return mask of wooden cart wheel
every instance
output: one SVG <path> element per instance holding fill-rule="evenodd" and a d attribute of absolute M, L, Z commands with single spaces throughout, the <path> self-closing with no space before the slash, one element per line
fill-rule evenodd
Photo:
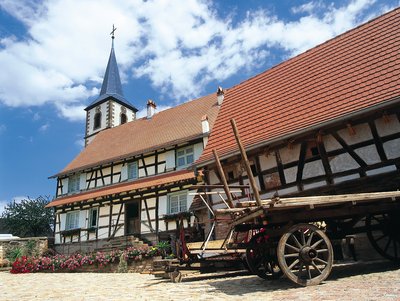
<path fill-rule="evenodd" d="M 333 251 L 331 243 L 329 239 L 322 230 L 311 224 L 297 224 L 290 228 L 281 238 L 278 245 L 277 253 L 279 264 L 284 274 L 292 281 L 302 286 L 317 285 L 328 277 L 331 271 L 333 262 Z"/>
<path fill-rule="evenodd" d="M 255 274 L 261 278 L 270 280 L 279 278 L 283 275 L 278 263 L 276 256 L 267 236 L 263 233 L 259 233 L 253 237 L 249 243 L 249 245 L 246 249 L 246 259 L 247 265 L 251 273 Z"/>
<path fill-rule="evenodd" d="M 391 213 L 387 213 L 372 215 L 367 216 L 366 221 L 367 230 L 367 234 L 368 238 L 372 245 L 379 254 L 388 259 L 396 262 L 400 262 L 400 212 L 395 212 Z"/>

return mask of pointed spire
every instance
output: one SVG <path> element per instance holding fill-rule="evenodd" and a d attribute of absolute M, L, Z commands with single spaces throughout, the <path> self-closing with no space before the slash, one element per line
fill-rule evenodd
<path fill-rule="evenodd" d="M 85 109 L 88 110 L 101 103 L 110 97 L 114 98 L 118 102 L 130 108 L 136 112 L 138 110 L 126 100 L 123 94 L 122 86 L 119 73 L 117 62 L 114 50 L 114 34 L 116 29 L 113 24 L 113 29 L 111 33 L 112 39 L 112 45 L 110 54 L 101 89 L 99 97 Z"/>

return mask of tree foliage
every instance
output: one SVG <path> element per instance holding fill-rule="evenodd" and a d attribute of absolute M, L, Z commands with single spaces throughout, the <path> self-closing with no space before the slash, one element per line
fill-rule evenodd
<path fill-rule="evenodd" d="M 19 202 L 13 201 L 6 205 L 2 214 L 3 223 L 5 227 L 11 234 L 22 237 L 29 237 L 46 236 L 51 234 L 54 218 L 53 209 L 44 207 L 50 202 L 49 197 L 45 197 L 39 196 L 38 198 L 34 199 L 27 198 Z"/>

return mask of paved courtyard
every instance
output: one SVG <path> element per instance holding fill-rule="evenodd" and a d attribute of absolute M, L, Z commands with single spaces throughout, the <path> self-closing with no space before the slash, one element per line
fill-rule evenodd
<path fill-rule="evenodd" d="M 368 300 L 400 300 L 400 267 L 385 261 L 380 262 L 335 265 L 331 275 L 325 282 L 317 286 L 309 287 L 297 287 L 284 278 L 274 281 L 267 281 L 254 276 L 243 273 L 237 273 L 228 277 L 204 275 L 186 277 L 182 283 L 174 284 L 167 280 L 144 274 L 71 273 L 45 273 L 13 275 L 7 272 L 0 273 L 0 300 L 135 300 L 258 300 L 355 300 L 359 301 Z"/>

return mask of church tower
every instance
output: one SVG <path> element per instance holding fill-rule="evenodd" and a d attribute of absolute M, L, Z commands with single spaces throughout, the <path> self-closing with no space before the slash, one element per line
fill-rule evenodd
<path fill-rule="evenodd" d="M 85 147 L 92 141 L 96 134 L 105 129 L 111 128 L 134 120 L 136 119 L 136 112 L 138 111 L 130 102 L 126 100 L 123 94 L 121 82 L 117 63 L 114 50 L 114 33 L 116 28 L 113 25 L 112 38 L 112 46 L 100 93 L 100 95 L 85 109 L 86 113 L 86 124 Z"/>

